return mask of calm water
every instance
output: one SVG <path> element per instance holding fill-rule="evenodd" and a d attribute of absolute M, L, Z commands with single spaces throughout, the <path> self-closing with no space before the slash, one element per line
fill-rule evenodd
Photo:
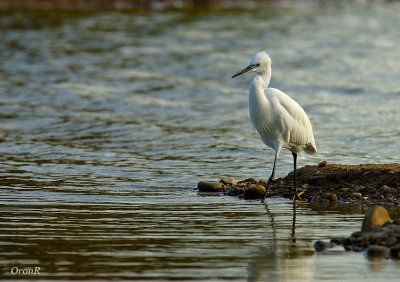
<path fill-rule="evenodd" d="M 323 161 L 355 164 L 399 162 L 400 52 L 400 3 L 394 2 L 375 4 L 318 5 L 304 4 L 271 5 L 257 11 L 163 12 L 121 13 L 0 12 L 0 274 L 2 278 L 137 279 L 293 280 L 393 280 L 400 276 L 400 262 L 391 260 L 370 261 L 363 253 L 347 253 L 339 247 L 316 255 L 312 246 L 316 240 L 327 240 L 333 236 L 346 236 L 359 229 L 366 209 L 356 206 L 315 206 L 297 202 L 295 215 L 291 201 L 269 198 L 265 206 L 256 201 L 246 201 L 235 198 L 197 194 L 193 189 L 199 180 L 217 180 L 222 177 L 249 178 L 268 178 L 273 160 L 273 152 L 262 144 L 250 124 L 247 105 L 249 75 L 233 80 L 230 75 L 243 68 L 254 53 L 266 48 L 273 60 L 272 86 L 283 90 L 302 104 L 312 122 L 319 153 L 313 156 L 299 155 L 299 166 Z M 282 152 L 276 175 L 284 177 L 291 169 L 291 154 Z M 10 274 L 13 268 L 40 267 L 40 276 L 20 276 Z M 399 207 L 389 209 L 392 217 L 400 217 Z"/>

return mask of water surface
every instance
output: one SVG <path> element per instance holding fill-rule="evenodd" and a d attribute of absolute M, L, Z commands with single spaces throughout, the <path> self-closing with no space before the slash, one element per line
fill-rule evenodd
<path fill-rule="evenodd" d="M 257 201 L 246 201 L 229 197 L 202 195 L 193 190 L 198 181 L 224 177 L 247 178 L 268 178 L 273 160 L 273 152 L 262 144 L 250 124 L 247 105 L 247 91 L 250 75 L 231 80 L 230 76 L 247 65 L 253 53 L 266 49 L 273 59 L 271 86 L 287 92 L 304 107 L 312 122 L 319 154 L 299 156 L 299 166 L 323 161 L 354 164 L 398 162 L 400 77 L 399 25 L 400 4 L 396 2 L 343 5 L 273 4 L 260 10 L 72 13 L 68 12 L 1 12 L 0 67 L 0 242 L 1 278 L 21 278 L 10 273 L 12 267 L 41 267 L 40 278 L 85 279 L 164 279 L 295 280 L 394 280 L 400 275 L 398 261 L 389 260 L 371 261 L 362 253 L 348 253 L 338 248 L 317 255 L 312 247 L 315 240 L 327 240 L 333 236 L 347 236 L 359 229 L 366 209 L 356 206 L 314 206 L 298 202 L 294 218 L 292 202 L 282 199 L 268 199 L 266 207 Z M 283 177 L 292 169 L 291 154 L 282 151 L 276 174 Z M 399 217 L 399 207 L 389 207 L 392 217 Z"/>

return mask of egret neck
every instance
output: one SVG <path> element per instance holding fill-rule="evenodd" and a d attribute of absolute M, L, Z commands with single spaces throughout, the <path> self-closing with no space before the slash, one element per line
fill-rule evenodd
<path fill-rule="evenodd" d="M 265 102 L 268 102 L 265 96 L 264 90 L 268 87 L 271 77 L 271 67 L 269 66 L 268 68 L 260 69 L 262 70 L 258 71 L 256 76 L 251 80 L 249 88 L 249 104 L 250 108 L 254 108 L 254 106 L 258 104 L 261 105 L 265 104 Z M 252 111 L 250 110 L 250 115 Z"/>
<path fill-rule="evenodd" d="M 265 120 L 261 119 L 265 115 L 269 115 L 268 110 L 268 104 L 270 103 L 266 97 L 264 91 L 267 87 L 269 83 L 271 76 L 271 71 L 265 70 L 264 72 L 260 72 L 251 80 L 249 88 L 249 106 L 250 118 L 255 129 L 260 133 L 262 132 L 264 127 L 269 127 Z M 275 145 L 271 143 L 271 141 L 261 136 L 264 142 L 270 144 L 268 145 L 275 148 Z M 267 121 L 272 122 L 272 119 Z"/>

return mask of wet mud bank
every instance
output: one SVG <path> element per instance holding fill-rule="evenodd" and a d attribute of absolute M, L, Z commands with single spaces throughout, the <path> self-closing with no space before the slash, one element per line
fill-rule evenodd
<path fill-rule="evenodd" d="M 317 165 L 308 165 L 297 170 L 297 184 L 299 193 L 304 191 L 301 200 L 313 203 L 328 202 L 334 202 L 343 203 L 354 202 L 361 205 L 382 204 L 392 204 L 396 205 L 400 204 L 400 164 L 371 164 L 351 165 L 329 164 L 325 161 Z M 223 178 L 216 182 L 202 181 L 198 183 L 197 188 L 199 192 L 216 192 L 231 196 L 235 196 L 247 199 L 261 199 L 268 181 L 263 179 L 259 180 L 252 178 L 245 179 L 237 182 L 232 178 Z M 293 198 L 293 171 L 284 177 L 274 180 L 266 198 L 275 197 Z"/>

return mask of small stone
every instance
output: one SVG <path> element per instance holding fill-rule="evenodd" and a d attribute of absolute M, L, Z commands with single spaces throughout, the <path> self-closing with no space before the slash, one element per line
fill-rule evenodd
<path fill-rule="evenodd" d="M 243 194 L 244 190 L 243 188 L 233 187 L 235 188 L 229 189 L 228 194 L 230 196 L 241 196 L 239 195 Z"/>
<path fill-rule="evenodd" d="M 234 186 L 236 183 L 234 178 L 223 178 L 219 181 L 222 182 L 224 184 Z"/>
<path fill-rule="evenodd" d="M 398 225 L 400 225 L 400 219 L 395 219 L 394 221 L 393 219 L 393 224 Z M 399 231 L 399 233 L 400 233 L 400 232 Z"/>
<path fill-rule="evenodd" d="M 321 200 L 320 199 L 319 195 L 314 195 L 312 198 L 311 202 L 313 203 L 317 203 Z"/>
<path fill-rule="evenodd" d="M 377 245 L 370 245 L 367 250 L 367 255 L 370 257 L 380 257 L 385 258 L 389 257 L 390 251 L 390 249 L 386 247 Z"/>
<path fill-rule="evenodd" d="M 317 241 L 316 243 L 315 241 L 314 248 L 316 252 L 320 252 L 333 247 L 333 244 L 321 241 Z"/>
<path fill-rule="evenodd" d="M 208 182 L 202 181 L 198 183 L 197 187 L 200 192 L 218 192 L 222 191 L 223 188 L 221 183 L 219 182 Z"/>
<path fill-rule="evenodd" d="M 354 191 L 357 192 L 363 192 L 361 191 L 365 190 L 366 187 L 361 185 L 358 185 L 354 187 Z"/>
<path fill-rule="evenodd" d="M 332 202 L 337 202 L 338 200 L 337 195 L 332 193 L 331 192 L 328 196 L 328 200 Z"/>
<path fill-rule="evenodd" d="M 374 244 L 375 243 L 380 244 L 385 241 L 387 240 L 387 234 L 385 232 L 381 231 L 382 232 L 372 232 L 367 235 L 370 242 Z"/>
<path fill-rule="evenodd" d="M 362 232 L 368 232 L 376 228 L 381 226 L 385 223 L 389 221 L 391 221 L 390 217 L 387 211 L 384 207 L 380 206 L 375 206 L 371 208 L 370 208 L 365 215 L 364 218 L 361 229 Z"/>
<path fill-rule="evenodd" d="M 387 244 L 389 247 L 394 246 L 397 244 L 398 240 L 396 237 L 396 236 L 393 235 L 389 237 L 387 241 Z"/>
<path fill-rule="evenodd" d="M 335 245 L 340 246 L 343 242 L 343 238 L 335 238 L 331 239 L 330 243 L 331 245 Z"/>
<path fill-rule="evenodd" d="M 381 188 L 384 192 L 389 193 L 395 193 L 396 191 L 396 189 L 394 188 L 392 188 L 386 185 L 383 185 Z"/>
<path fill-rule="evenodd" d="M 311 186 L 307 183 L 306 183 L 302 185 L 302 188 L 307 189 Z"/>
<path fill-rule="evenodd" d="M 340 191 L 343 192 L 348 192 L 352 189 L 351 188 L 345 187 L 346 188 L 341 188 Z"/>
<path fill-rule="evenodd" d="M 358 231 L 356 231 L 352 233 L 351 236 L 352 239 L 359 239 L 363 236 L 362 232 Z"/>
<path fill-rule="evenodd" d="M 248 200 L 249 199 L 262 199 L 266 191 L 265 187 L 260 185 L 258 185 L 252 184 L 254 185 L 250 185 L 244 192 L 244 199 Z"/>
<path fill-rule="evenodd" d="M 349 238 L 345 238 L 343 241 L 343 245 L 346 251 L 347 249 L 347 251 L 351 250 L 351 248 L 352 240 Z"/>
<path fill-rule="evenodd" d="M 361 198 L 362 196 L 362 194 L 357 192 L 355 192 L 351 194 L 352 197 L 357 198 Z"/>
<path fill-rule="evenodd" d="M 397 245 L 391 248 L 390 253 L 391 256 L 394 257 L 399 258 L 400 256 L 400 244 Z"/>
<path fill-rule="evenodd" d="M 371 242 L 365 239 L 363 240 L 362 241 L 362 246 L 364 250 L 370 246 L 371 244 Z"/>
<path fill-rule="evenodd" d="M 321 167 L 325 167 L 329 164 L 328 163 L 327 161 L 324 161 L 320 162 L 318 166 Z"/>
<path fill-rule="evenodd" d="M 254 178 L 252 177 L 250 178 L 245 179 L 237 182 L 239 183 L 237 184 L 248 183 L 254 184 L 259 182 Z"/>
<path fill-rule="evenodd" d="M 393 225 L 395 224 L 388 226 L 390 228 L 391 232 L 398 234 L 399 239 L 400 241 L 400 225 Z"/>
<path fill-rule="evenodd" d="M 360 252 L 364 250 L 364 248 L 359 244 L 355 245 L 352 246 L 352 251 L 356 252 Z"/>

